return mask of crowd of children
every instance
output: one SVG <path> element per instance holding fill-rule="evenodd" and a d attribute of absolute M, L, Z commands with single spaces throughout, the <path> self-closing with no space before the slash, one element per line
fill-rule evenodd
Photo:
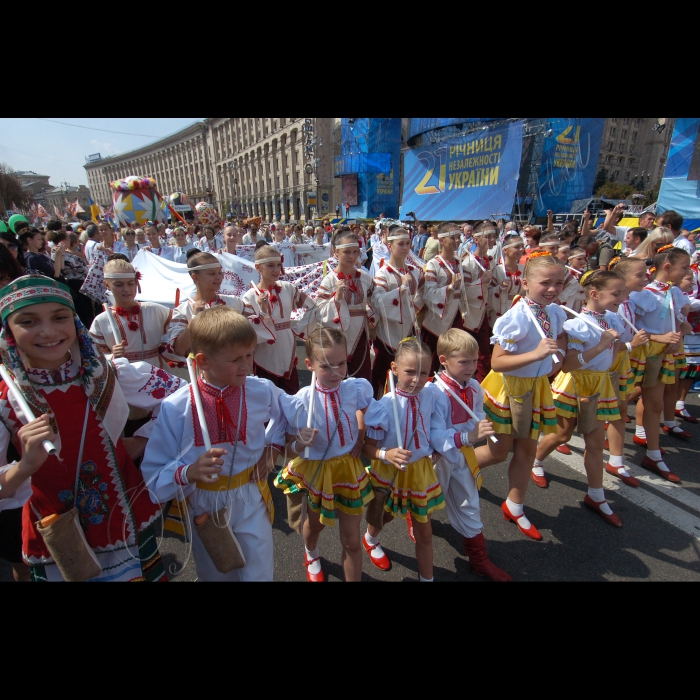
<path fill-rule="evenodd" d="M 556 237 L 544 236 L 528 255 L 517 232 L 504 236 L 497 247 L 498 227 L 491 221 L 473 227 L 473 246 L 463 247 L 459 228 L 450 222 L 438 225 L 439 253 L 422 269 L 407 263 L 411 238 L 401 225 L 382 232 L 386 253 L 372 278 L 360 264 L 364 243 L 352 229 L 340 228 L 331 240 L 337 265 L 326 270 L 316 300 L 282 279 L 283 256 L 262 240 L 254 256 L 260 282 L 238 298 L 219 295 L 223 271 L 215 250 L 192 253 L 186 263 L 197 292 L 174 309 L 136 300 L 140 275 L 124 256 L 116 255 L 103 268 L 111 301 L 87 331 L 76 317 L 70 291 L 59 282 L 35 274 L 16 278 L 0 290 L 0 352 L 7 372 L 0 393 L 0 511 L 22 508 L 22 556 L 33 580 L 163 580 L 165 576 L 152 531 L 162 505 L 179 502 L 200 580 L 265 581 L 273 578 L 271 473 L 287 498 L 290 523 L 294 519 L 304 543 L 303 562 L 308 582 L 325 581 L 319 546 L 321 530 L 338 524 L 345 580 L 361 580 L 363 549 L 374 567 L 385 572 L 392 564 L 381 544 L 381 531 L 397 516 L 405 520 L 414 543 L 420 581 L 433 581 L 432 513 L 443 508 L 460 536 L 473 572 L 499 582 L 513 579 L 487 557 L 479 504 L 483 468 L 508 460 L 509 490 L 501 511 L 528 539 L 544 539 L 523 511 L 529 482 L 548 488 L 543 460 L 555 449 L 564 448 L 576 429 L 584 438 L 588 491 L 582 502 L 611 526 L 623 526 L 604 496 L 605 471 L 631 487 L 640 485 L 624 465 L 622 452 L 628 400 L 638 401 L 635 441 L 648 449 L 640 465 L 672 483 L 680 481 L 664 460 L 657 429 L 663 413 L 663 433 L 682 439 L 689 437 L 675 418 L 695 422 L 683 403 L 700 361 L 694 328 L 700 324 L 697 273 L 684 249 L 661 246 L 648 273 L 644 258 L 617 257 L 608 268 L 584 271 L 585 252 Z M 296 338 L 304 339 L 311 386 L 298 388 Z M 187 365 L 191 373 L 189 384 L 170 373 Z M 304 313 L 292 329 L 292 311 Z M 607 429 L 610 458 L 603 460 Z M 279 471 L 278 457 L 291 455 Z"/>

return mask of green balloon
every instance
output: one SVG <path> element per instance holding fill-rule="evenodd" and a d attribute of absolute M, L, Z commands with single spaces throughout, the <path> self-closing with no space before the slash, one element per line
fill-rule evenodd
<path fill-rule="evenodd" d="M 0 220 L 0 233 L 6 233 L 7 231 L 7 227 L 4 221 Z"/>
<path fill-rule="evenodd" d="M 13 214 L 8 220 L 8 224 L 12 232 L 16 234 L 15 227 L 16 223 L 23 222 L 28 222 L 25 216 L 17 214 Z"/>

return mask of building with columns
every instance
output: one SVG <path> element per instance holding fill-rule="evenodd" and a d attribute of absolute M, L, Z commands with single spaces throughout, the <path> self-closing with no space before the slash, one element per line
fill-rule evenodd
<path fill-rule="evenodd" d="M 204 200 L 216 206 L 222 216 L 259 216 L 268 221 L 308 221 L 313 216 L 334 215 L 341 198 L 340 181 L 333 178 L 333 158 L 337 143 L 339 118 L 210 118 L 192 125 L 170 136 L 136 150 L 85 164 L 90 189 L 95 199 L 104 207 L 112 203 L 109 182 L 131 175 L 154 177 L 161 195 L 166 196 L 176 191 L 183 191 L 193 203 Z"/>

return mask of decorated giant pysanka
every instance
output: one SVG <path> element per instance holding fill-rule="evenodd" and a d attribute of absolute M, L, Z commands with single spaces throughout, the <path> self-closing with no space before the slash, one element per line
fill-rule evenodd
<path fill-rule="evenodd" d="M 147 177 L 129 176 L 123 179 L 111 182 L 110 186 L 113 191 L 113 201 L 114 213 L 118 223 L 122 226 L 130 224 L 144 225 L 148 221 L 165 223 L 167 219 L 162 204 L 162 198 L 156 188 L 156 182 L 153 178 Z"/>

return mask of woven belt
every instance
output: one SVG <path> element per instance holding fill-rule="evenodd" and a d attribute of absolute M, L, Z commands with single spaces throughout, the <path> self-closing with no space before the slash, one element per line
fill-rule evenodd
<path fill-rule="evenodd" d="M 151 350 L 146 350 L 142 352 L 127 352 L 123 355 L 130 361 L 137 361 L 148 358 L 157 357 L 159 354 L 159 350 L 160 349 L 156 348 Z"/>
<path fill-rule="evenodd" d="M 277 331 L 289 329 L 291 328 L 291 323 L 289 322 L 283 322 L 281 323 L 276 323 L 274 324 L 275 330 L 279 330 Z"/>

